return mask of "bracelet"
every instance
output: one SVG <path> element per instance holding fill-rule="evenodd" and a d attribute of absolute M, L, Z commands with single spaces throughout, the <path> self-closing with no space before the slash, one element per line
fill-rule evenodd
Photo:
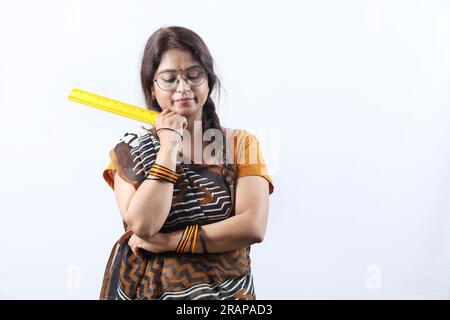
<path fill-rule="evenodd" d="M 197 235 L 199 226 L 198 224 L 196 225 L 195 226 L 193 237 L 193 242 L 192 240 L 190 248 L 191 253 L 195 253 L 195 248 L 197 240 Z"/>
<path fill-rule="evenodd" d="M 163 127 L 165 128 L 160 128 L 156 130 L 156 134 L 158 137 L 159 139 L 158 133 L 160 130 L 164 130 L 164 129 L 173 131 L 174 132 L 178 134 L 179 136 L 180 134 L 181 140 L 182 142 L 183 140 L 183 135 L 181 134 L 177 131 L 171 128 Z"/>
<path fill-rule="evenodd" d="M 187 226 L 183 232 L 181 237 L 175 250 L 176 253 L 190 253 L 194 254 L 195 252 L 196 245 L 198 241 L 198 239 L 197 235 L 199 234 L 199 230 L 200 226 L 197 224 L 195 225 L 191 225 Z"/>
<path fill-rule="evenodd" d="M 147 180 L 152 180 L 167 181 L 165 179 L 153 177 L 148 176 L 146 179 Z"/>
<path fill-rule="evenodd" d="M 203 253 L 206 253 L 204 254 L 208 253 L 207 251 L 205 242 L 203 233 L 201 227 L 198 229 L 200 229 L 199 232 L 201 243 L 203 249 Z"/>
<path fill-rule="evenodd" d="M 202 230 L 200 225 L 196 224 L 197 225 L 190 225 L 185 228 L 175 250 L 176 253 L 190 253 L 194 254 L 197 243 L 199 237 L 203 251 L 204 254 L 208 253 L 207 251 L 205 242 Z"/>
<path fill-rule="evenodd" d="M 180 175 L 174 171 L 164 166 L 154 163 L 151 167 L 147 174 L 147 179 L 154 180 L 162 180 L 170 182 L 174 184 L 175 184 L 178 179 Z M 152 176 L 158 178 L 160 179 L 153 179 L 148 176 Z"/>

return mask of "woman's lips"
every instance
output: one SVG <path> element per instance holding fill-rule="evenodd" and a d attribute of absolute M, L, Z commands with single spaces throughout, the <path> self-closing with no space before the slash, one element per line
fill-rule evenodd
<path fill-rule="evenodd" d="M 182 99 L 174 101 L 181 104 L 186 104 L 188 103 L 192 100 L 194 99 L 192 98 L 188 98 L 186 99 Z"/>

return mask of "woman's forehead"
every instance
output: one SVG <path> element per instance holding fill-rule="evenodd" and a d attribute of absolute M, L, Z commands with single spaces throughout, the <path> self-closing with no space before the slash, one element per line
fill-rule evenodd
<path fill-rule="evenodd" d="M 198 63 L 193 57 L 191 53 L 187 51 L 183 51 L 175 49 L 172 49 L 167 51 L 162 55 L 160 63 L 158 67 L 158 70 L 168 69 L 172 69 L 176 70 L 183 69 L 190 67 Z"/>

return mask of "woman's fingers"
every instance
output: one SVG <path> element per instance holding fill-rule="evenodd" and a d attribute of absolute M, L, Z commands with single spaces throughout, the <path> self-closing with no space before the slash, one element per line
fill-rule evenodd
<path fill-rule="evenodd" d="M 172 111 L 168 112 L 159 114 L 162 116 L 158 119 L 159 121 L 159 123 L 158 123 L 160 127 L 168 127 L 175 128 L 175 129 L 179 127 L 183 129 L 187 127 L 187 118 L 184 116 Z"/>
<path fill-rule="evenodd" d="M 143 257 L 140 251 L 140 249 L 137 244 L 134 240 L 134 235 L 129 239 L 128 244 L 130 247 L 134 255 L 138 257 L 139 259 L 143 260 Z"/>
<path fill-rule="evenodd" d="M 143 257 L 140 251 L 140 248 L 136 246 L 134 246 L 133 245 L 132 250 L 135 256 L 142 260 L 143 260 Z"/>
<path fill-rule="evenodd" d="M 183 122 L 183 129 L 186 129 L 187 127 L 187 123 L 188 125 L 187 120 L 187 119 L 188 118 L 184 117 Z"/>

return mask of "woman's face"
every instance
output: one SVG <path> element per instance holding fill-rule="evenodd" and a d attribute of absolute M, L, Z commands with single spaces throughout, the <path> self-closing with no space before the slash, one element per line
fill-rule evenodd
<path fill-rule="evenodd" d="M 185 82 L 182 73 L 176 75 L 180 81 L 172 89 L 168 91 L 161 89 L 155 81 L 153 81 L 152 92 L 160 106 L 163 110 L 167 108 L 186 117 L 191 120 L 201 120 L 203 106 L 208 98 L 208 93 L 209 89 L 207 75 L 203 83 L 198 86 L 191 86 Z M 198 62 L 194 60 L 190 52 L 173 49 L 167 51 L 162 55 L 160 63 L 153 78 L 157 79 L 159 75 L 167 69 L 174 71 L 185 70 L 195 65 L 200 66 Z M 176 101 L 181 98 L 192 98 L 186 102 Z M 167 73 L 164 73 L 165 79 L 174 79 L 174 77 L 166 77 Z"/>

